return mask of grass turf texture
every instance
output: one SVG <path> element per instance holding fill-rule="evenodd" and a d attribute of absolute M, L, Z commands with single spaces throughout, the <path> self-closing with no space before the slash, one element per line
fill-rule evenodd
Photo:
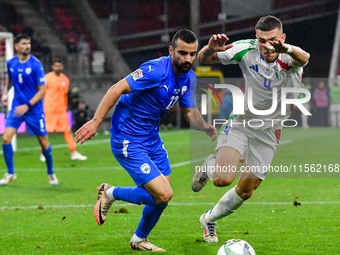
<path fill-rule="evenodd" d="M 130 177 L 118 164 L 111 153 L 108 136 L 100 134 L 86 144 L 78 146 L 78 150 L 89 158 L 87 161 L 71 161 L 68 147 L 54 146 L 53 153 L 55 171 L 59 180 L 59 186 L 50 186 L 47 179 L 45 163 L 39 161 L 38 143 L 35 137 L 18 137 L 18 150 L 15 154 L 14 159 L 18 179 L 4 187 L 0 187 L 0 254 L 136 254 L 136 251 L 130 251 L 128 244 L 141 216 L 142 206 L 128 205 L 124 202 L 115 202 L 111 209 L 104 226 L 97 225 L 94 218 L 93 209 L 97 196 L 96 187 L 103 182 L 124 186 L 135 185 Z M 211 208 L 229 188 L 215 188 L 210 182 L 200 193 L 192 193 L 189 165 L 183 164 L 172 168 L 172 185 L 174 196 L 149 238 L 152 243 L 167 250 L 167 254 L 216 254 L 223 242 L 232 238 L 239 238 L 248 241 L 254 248 L 257 255 L 266 254 L 340 254 L 339 240 L 340 180 L 335 178 L 267 178 L 255 192 L 253 197 L 234 214 L 219 221 L 217 231 L 220 243 L 203 243 L 202 232 L 198 219 L 203 212 Z M 339 156 L 338 129 L 318 128 L 305 129 L 294 128 L 283 130 L 281 141 L 291 140 L 291 143 L 279 146 L 272 165 L 303 164 L 318 164 L 340 163 Z M 190 130 L 162 131 L 162 136 L 172 165 L 190 160 Z M 64 144 L 63 134 L 51 134 L 50 139 L 52 145 Z M 112 213 L 122 207 L 126 208 L 129 213 Z M 5 172 L 5 166 L 3 158 L 0 162 L 1 174 Z M 296 197 L 301 206 L 293 206 Z M 22 148 L 33 148 L 26 151 Z"/>

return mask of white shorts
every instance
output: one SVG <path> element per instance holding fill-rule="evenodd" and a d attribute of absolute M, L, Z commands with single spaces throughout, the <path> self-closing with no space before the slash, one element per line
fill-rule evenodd
<path fill-rule="evenodd" d="M 340 112 L 340 103 L 334 104 L 331 103 L 330 106 L 330 113 L 336 113 Z"/>
<path fill-rule="evenodd" d="M 247 126 L 247 124 L 245 128 L 243 125 L 233 125 L 232 127 L 225 125 L 221 130 L 217 143 L 216 151 L 222 147 L 230 147 L 236 150 L 240 153 L 241 157 L 250 168 L 250 169 L 255 176 L 262 180 L 264 179 L 274 156 L 278 145 L 281 134 L 281 129 L 273 130 L 275 129 L 266 129 L 262 130 L 258 129 L 253 129 Z M 239 122 L 236 118 L 235 120 Z"/>

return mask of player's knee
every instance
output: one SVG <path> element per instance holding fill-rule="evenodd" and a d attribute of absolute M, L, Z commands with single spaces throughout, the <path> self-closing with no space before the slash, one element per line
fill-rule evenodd
<path fill-rule="evenodd" d="M 214 178 L 213 180 L 213 184 L 218 187 L 223 187 L 228 186 L 233 182 L 234 178 Z"/>
<path fill-rule="evenodd" d="M 5 134 L 4 133 L 2 140 L 4 144 L 8 144 L 11 143 L 12 137 L 12 136 Z"/>
<path fill-rule="evenodd" d="M 172 198 L 173 194 L 172 190 L 171 190 L 169 191 L 168 191 L 162 194 L 156 198 L 156 203 L 159 205 L 167 205 L 171 198 Z"/>
<path fill-rule="evenodd" d="M 38 137 L 38 140 L 40 145 L 44 150 L 48 149 L 49 145 L 49 143 L 47 137 Z"/>
<path fill-rule="evenodd" d="M 253 194 L 254 190 L 241 191 L 240 189 L 240 191 L 236 191 L 236 192 L 240 197 L 241 198 L 244 200 L 248 200 Z"/>

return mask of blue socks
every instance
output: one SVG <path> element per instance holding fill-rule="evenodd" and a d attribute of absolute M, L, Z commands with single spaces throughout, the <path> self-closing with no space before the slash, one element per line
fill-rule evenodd
<path fill-rule="evenodd" d="M 121 200 L 135 204 L 146 204 L 143 210 L 143 214 L 135 233 L 139 238 L 146 238 L 154 227 L 158 221 L 160 217 L 167 205 L 159 206 L 149 192 L 143 187 L 115 187 L 113 190 L 113 197 L 117 200 Z"/>
<path fill-rule="evenodd" d="M 52 174 L 54 173 L 53 166 L 52 152 L 52 148 L 50 144 L 49 147 L 47 150 L 42 149 L 42 152 L 46 160 L 47 170 L 47 174 Z"/>
<path fill-rule="evenodd" d="M 8 144 L 3 144 L 3 151 L 4 157 L 8 171 L 9 174 L 14 174 L 14 170 L 13 155 L 14 154 L 13 151 L 12 144 L 10 143 Z"/>
<path fill-rule="evenodd" d="M 146 204 L 143 210 L 143 214 L 135 233 L 138 237 L 143 238 L 143 239 L 147 237 L 158 221 L 160 217 L 167 205 L 155 207 L 147 205 Z"/>
<path fill-rule="evenodd" d="M 113 196 L 115 200 L 121 200 L 135 204 L 144 204 L 152 206 L 158 206 L 155 200 L 147 190 L 143 187 L 115 187 L 113 191 Z"/>

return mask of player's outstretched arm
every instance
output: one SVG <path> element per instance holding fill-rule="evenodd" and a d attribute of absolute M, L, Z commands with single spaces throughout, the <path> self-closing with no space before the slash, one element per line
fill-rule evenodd
<path fill-rule="evenodd" d="M 276 41 L 269 41 L 270 46 L 264 45 L 263 46 L 268 49 L 274 52 L 279 53 L 286 53 L 291 56 L 293 64 L 299 66 L 304 66 L 308 63 L 309 59 L 309 54 L 303 50 L 299 47 L 287 44 L 286 44 L 280 39 Z"/>
<path fill-rule="evenodd" d="M 93 118 L 76 131 L 75 136 L 76 134 L 75 141 L 83 144 L 87 140 L 92 138 L 96 133 L 100 125 L 104 119 L 107 113 L 113 106 L 117 101 L 122 94 L 131 93 L 131 88 L 125 78 L 114 85 L 110 87 L 110 88 L 104 96 L 101 101 L 97 108 L 97 109 Z"/>
<path fill-rule="evenodd" d="M 226 45 L 225 45 L 228 40 L 229 40 L 227 36 L 224 34 L 219 34 L 217 35 L 213 35 L 210 39 L 207 45 L 202 48 L 199 52 L 197 58 L 200 62 L 204 64 L 221 63 L 217 56 L 217 52 L 224 51 L 234 46 L 232 44 Z"/>
<path fill-rule="evenodd" d="M 190 127 L 200 131 L 204 131 L 208 136 L 212 137 L 211 141 L 215 141 L 215 140 L 217 136 L 217 131 L 215 127 L 205 122 L 197 108 L 190 108 L 182 107 L 183 113 L 186 120 L 190 125 Z"/>

